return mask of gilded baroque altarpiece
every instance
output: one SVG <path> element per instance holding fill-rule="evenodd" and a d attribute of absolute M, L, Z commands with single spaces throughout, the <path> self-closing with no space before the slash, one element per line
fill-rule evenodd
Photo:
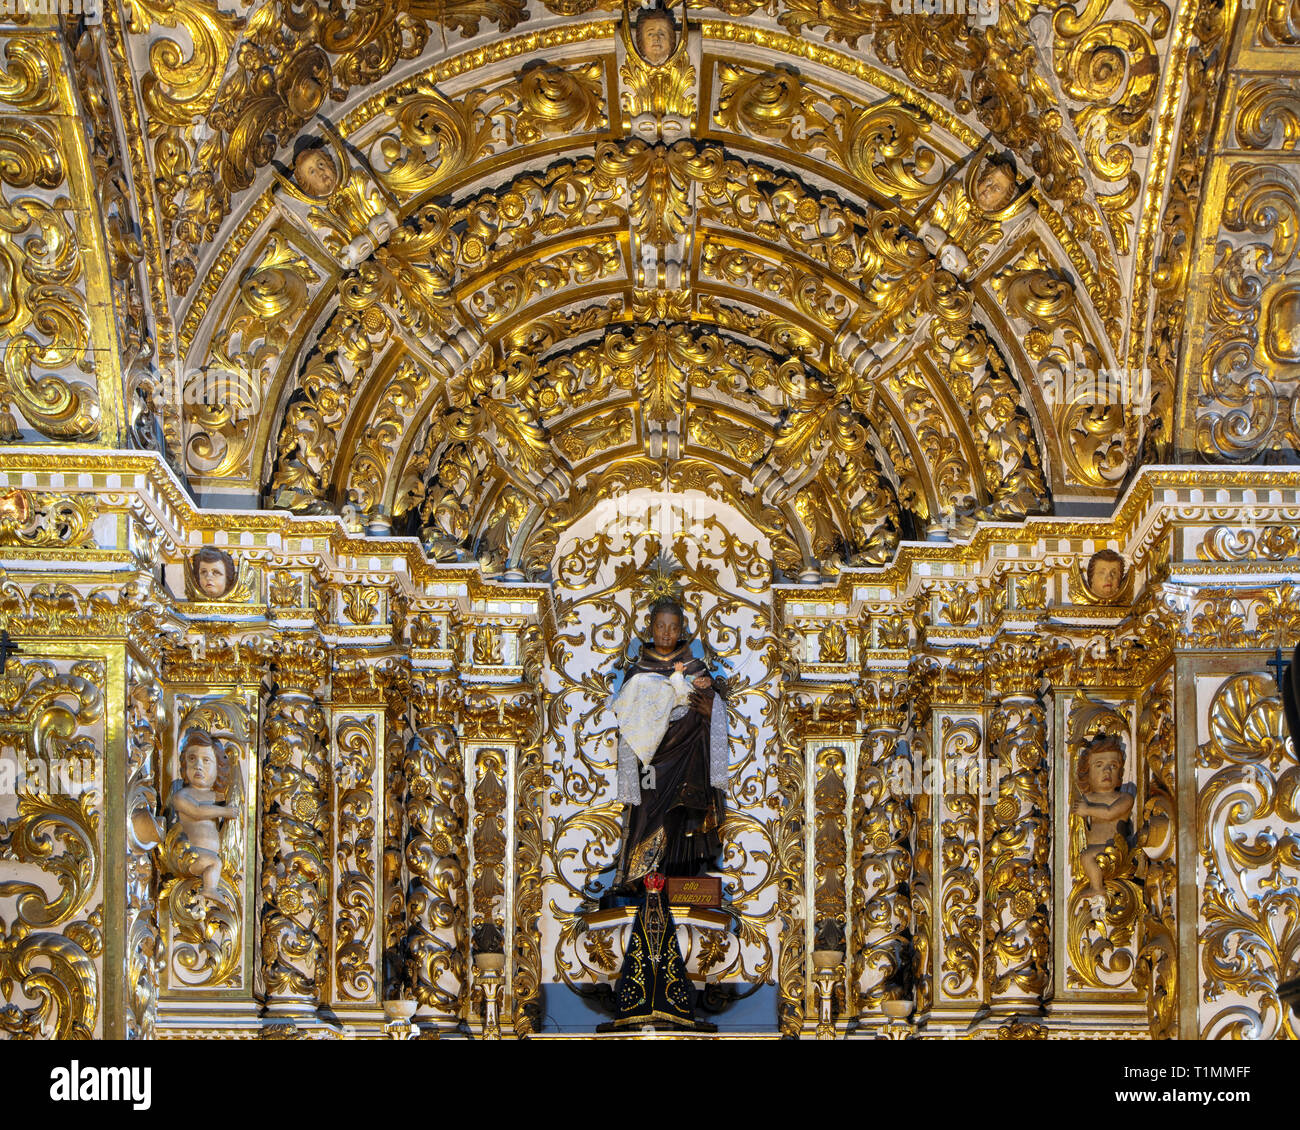
<path fill-rule="evenodd" d="M 992 17 L 879 3 L 731 0 L 670 6 L 668 56 L 645 54 L 629 9 L 611 0 L 271 0 L 234 9 L 211 1 L 111 0 L 99 16 L 9 13 L 0 28 L 0 1032 L 9 1037 L 544 1037 L 561 1001 L 594 1002 L 617 975 L 628 923 L 596 912 L 620 840 L 610 689 L 653 597 L 672 579 L 702 653 L 726 675 L 730 771 L 721 860 L 725 909 L 680 918 L 686 967 L 720 1020 L 741 997 L 768 1001 L 766 1034 L 812 1038 L 1291 1038 L 1296 1030 L 1277 987 L 1300 971 L 1297 754 L 1287 739 L 1276 674 L 1300 639 L 1300 259 L 1300 9 L 1294 0 L 994 4 Z"/>

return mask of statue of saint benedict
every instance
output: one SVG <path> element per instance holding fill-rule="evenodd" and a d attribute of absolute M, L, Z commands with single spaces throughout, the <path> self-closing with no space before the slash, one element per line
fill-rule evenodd
<path fill-rule="evenodd" d="M 700 658 L 692 655 L 683 607 L 675 598 L 663 596 L 650 609 L 650 640 L 643 644 L 611 706 L 618 722 L 617 798 L 626 804 L 624 831 L 612 894 L 636 896 L 639 905 L 614 994 L 616 1017 L 611 1028 L 664 1024 L 674 1027 L 706 1028 L 695 1021 L 692 991 L 664 893 L 667 876 L 696 876 L 714 865 L 720 852 L 728 767 L 726 707 L 719 682 Z"/>
<path fill-rule="evenodd" d="M 696 876 L 713 864 L 718 856 L 728 768 L 726 709 L 719 687 L 702 660 L 692 655 L 682 605 L 666 597 L 651 606 L 649 643 L 643 643 L 612 706 L 619 725 L 617 798 L 628 806 L 614 887 L 631 894 L 646 875 L 655 871 L 668 876 Z"/>

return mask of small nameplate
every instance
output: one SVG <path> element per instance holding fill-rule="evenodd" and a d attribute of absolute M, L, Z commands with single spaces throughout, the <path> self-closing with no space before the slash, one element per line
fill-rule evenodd
<path fill-rule="evenodd" d="M 722 893 L 721 878 L 717 876 L 701 876 L 696 878 L 676 877 L 668 877 L 666 887 L 667 902 L 671 905 L 718 909 L 722 903 Z"/>

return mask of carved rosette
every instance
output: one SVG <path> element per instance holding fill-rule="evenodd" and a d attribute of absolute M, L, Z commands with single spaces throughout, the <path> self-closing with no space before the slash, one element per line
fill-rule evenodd
<path fill-rule="evenodd" d="M 866 731 L 858 761 L 852 816 L 853 873 L 851 963 L 851 982 L 855 987 L 858 1011 L 877 1010 L 882 1000 L 906 998 L 911 978 L 911 905 L 906 893 L 912 866 L 910 843 L 913 816 L 911 803 L 912 759 L 909 745 L 901 739 L 907 715 L 907 682 L 902 679 L 884 678 L 865 683 L 860 691 Z"/>
<path fill-rule="evenodd" d="M 985 934 L 988 950 L 984 976 L 991 1004 L 1005 1008 L 1038 1008 L 1050 983 L 1049 909 L 1051 898 L 1050 848 L 1051 838 L 1050 768 L 1047 757 L 1047 713 L 1037 687 L 1046 659 L 1036 639 L 1005 637 L 997 641 L 988 658 L 990 701 L 988 744 L 1002 774 L 986 828 L 984 870 Z"/>
<path fill-rule="evenodd" d="M 262 971 L 268 1014 L 290 1016 L 313 1015 L 329 976 L 330 815 L 331 777 L 325 714 L 314 695 L 323 672 L 318 646 L 309 641 L 286 641 L 275 657 L 276 690 L 267 709 L 262 785 Z"/>

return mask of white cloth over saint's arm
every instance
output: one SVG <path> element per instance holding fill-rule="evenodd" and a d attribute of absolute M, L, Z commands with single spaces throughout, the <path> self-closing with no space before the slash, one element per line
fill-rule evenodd
<path fill-rule="evenodd" d="M 649 765 L 667 730 L 676 704 L 676 690 L 668 679 L 654 673 L 637 673 L 626 683 L 611 707 L 618 721 L 621 742 L 625 742 L 643 765 Z"/>
<path fill-rule="evenodd" d="M 729 779 L 729 748 L 726 703 L 715 691 L 709 726 L 709 778 L 711 786 L 725 789 Z M 615 801 L 627 804 L 639 804 L 641 800 L 641 787 L 640 782 L 641 764 L 636 755 L 620 734 L 617 752 L 615 791 Z M 689 707 L 676 707 L 671 713 L 670 722 L 677 721 L 689 711 Z"/>

